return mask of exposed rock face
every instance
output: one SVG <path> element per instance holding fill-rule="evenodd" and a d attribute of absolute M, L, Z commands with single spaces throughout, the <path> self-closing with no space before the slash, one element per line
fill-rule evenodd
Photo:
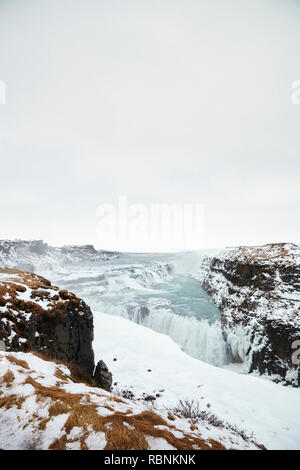
<path fill-rule="evenodd" d="M 249 366 L 249 372 L 257 371 L 261 374 L 270 374 L 275 381 L 279 381 L 296 386 L 300 385 L 298 366 L 294 359 L 293 354 L 296 346 L 294 342 L 300 339 L 300 247 L 292 244 L 273 244 L 260 247 L 243 247 L 228 249 L 212 259 L 206 259 L 205 268 L 201 278 L 203 288 L 210 294 L 213 301 L 222 310 L 222 323 L 224 335 L 230 347 L 233 360 L 238 361 L 246 361 Z"/>
<path fill-rule="evenodd" d="M 114 252 L 96 250 L 92 245 L 74 246 L 76 245 L 65 246 L 61 248 L 52 247 L 40 240 L 29 241 L 17 240 L 0 240 L 0 267 L 17 269 L 35 272 L 42 272 L 50 269 L 61 268 L 67 264 L 71 264 L 83 262 L 92 262 L 118 257 L 120 253 Z"/>
<path fill-rule="evenodd" d="M 92 347 L 93 335 L 93 316 L 89 307 L 80 299 L 68 291 L 60 290 L 42 277 L 31 273 L 8 269 L 0 269 L 0 338 L 5 344 L 6 351 L 36 351 L 64 362 L 73 362 L 88 374 L 92 376 L 94 369 L 94 355 Z"/>
<path fill-rule="evenodd" d="M 112 376 L 103 360 L 100 360 L 97 365 L 95 370 L 94 377 L 96 382 L 99 387 L 107 391 L 111 391 L 112 381 Z"/>

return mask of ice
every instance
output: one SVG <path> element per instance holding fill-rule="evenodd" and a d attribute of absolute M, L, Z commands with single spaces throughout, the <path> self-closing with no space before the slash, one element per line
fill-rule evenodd
<path fill-rule="evenodd" d="M 219 310 L 212 304 L 198 282 L 192 275 L 193 269 L 198 269 L 203 255 L 192 253 L 170 255 L 120 255 L 119 258 L 95 264 L 87 264 L 74 266 L 69 275 L 61 274 L 52 274 L 54 283 L 69 289 L 85 300 L 92 309 L 127 318 L 137 323 L 169 336 L 185 351 L 192 356 L 215 365 L 221 366 L 229 362 L 226 346 L 222 335 Z"/>

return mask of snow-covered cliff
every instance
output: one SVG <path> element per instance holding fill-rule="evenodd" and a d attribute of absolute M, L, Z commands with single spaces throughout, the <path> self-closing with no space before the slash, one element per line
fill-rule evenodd
<path fill-rule="evenodd" d="M 102 251 L 97 250 L 91 245 L 72 245 L 64 246 L 59 248 L 50 246 L 41 240 L 28 241 L 18 240 L 0 240 L 0 267 L 14 268 L 34 272 L 44 272 L 48 270 L 59 269 L 66 265 L 70 264 L 96 261 L 116 257 L 120 254 L 116 252 Z"/>
<path fill-rule="evenodd" d="M 297 361 L 295 355 L 296 341 L 300 339 L 300 247 L 292 244 L 283 243 L 254 247 L 242 247 L 226 249 L 217 256 L 204 260 L 202 272 L 199 278 L 205 290 L 210 294 L 213 301 L 222 311 L 222 323 L 224 335 L 230 347 L 234 361 L 244 361 L 248 363 L 249 372 L 257 371 L 261 374 L 268 374 L 276 381 L 282 381 L 288 384 L 299 385 L 299 374 Z"/>
<path fill-rule="evenodd" d="M 93 375 L 94 367 L 94 355 L 92 347 L 93 335 L 93 316 L 89 307 L 80 299 L 66 290 L 61 290 L 53 285 L 46 279 L 33 273 L 0 268 L 0 339 L 4 342 L 6 350 L 13 351 L 28 351 L 33 350 L 44 354 L 52 358 L 74 363 L 89 375 Z"/>

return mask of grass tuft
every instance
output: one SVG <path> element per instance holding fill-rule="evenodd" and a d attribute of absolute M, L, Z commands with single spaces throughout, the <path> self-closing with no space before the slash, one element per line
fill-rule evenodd
<path fill-rule="evenodd" d="M 22 360 L 18 359 L 11 355 L 7 355 L 6 358 L 12 363 L 21 367 L 25 369 L 29 369 L 28 363 L 24 360 Z"/>
<path fill-rule="evenodd" d="M 2 380 L 6 385 L 7 387 L 11 387 L 12 384 L 15 378 L 15 377 L 12 371 L 10 370 L 9 369 L 3 377 L 2 376 Z"/>

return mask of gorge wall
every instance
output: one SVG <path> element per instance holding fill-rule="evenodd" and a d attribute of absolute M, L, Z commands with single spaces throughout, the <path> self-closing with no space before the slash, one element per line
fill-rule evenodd
<path fill-rule="evenodd" d="M 214 303 L 221 309 L 223 333 L 229 346 L 233 361 L 247 363 L 249 372 L 257 372 L 261 374 L 268 374 L 273 380 L 296 386 L 300 386 L 299 367 L 295 351 L 297 345 L 296 341 L 300 339 L 300 247 L 292 244 L 284 243 L 280 244 L 272 244 L 259 247 L 240 247 L 225 250 L 217 256 L 205 259 L 200 280 L 204 289 L 209 293 Z"/>

